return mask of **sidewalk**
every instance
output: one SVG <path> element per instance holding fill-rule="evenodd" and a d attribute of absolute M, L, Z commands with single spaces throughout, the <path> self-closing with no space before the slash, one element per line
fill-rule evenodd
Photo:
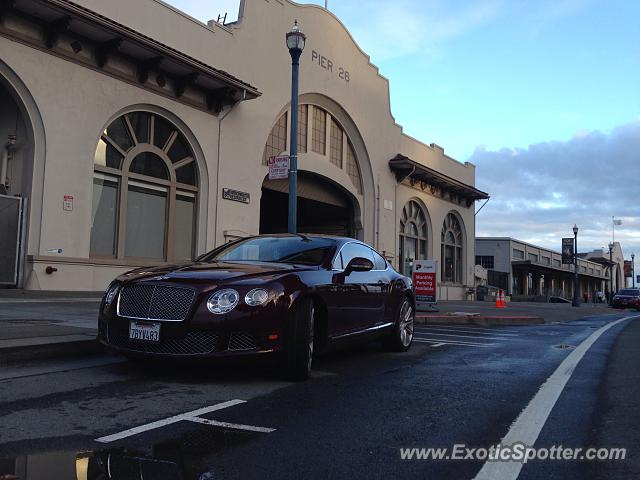
<path fill-rule="evenodd" d="M 22 361 L 67 356 L 83 355 L 100 352 L 101 348 L 96 340 L 98 311 L 101 295 L 94 292 L 26 292 L 11 290 L 0 290 L 0 366 Z"/>

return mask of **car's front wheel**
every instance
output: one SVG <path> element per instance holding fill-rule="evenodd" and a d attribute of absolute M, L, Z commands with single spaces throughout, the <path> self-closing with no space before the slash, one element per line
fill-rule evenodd
<path fill-rule="evenodd" d="M 314 348 L 314 319 L 315 311 L 313 301 L 307 298 L 298 302 L 290 315 L 285 360 L 285 368 L 287 376 L 290 380 L 299 381 L 307 380 L 310 375 L 312 365 Z"/>
<path fill-rule="evenodd" d="M 413 338 L 415 313 L 414 308 L 408 297 L 405 297 L 402 301 L 397 311 L 393 330 L 387 340 L 388 347 L 394 351 L 402 352 L 406 351 L 410 348 Z"/>

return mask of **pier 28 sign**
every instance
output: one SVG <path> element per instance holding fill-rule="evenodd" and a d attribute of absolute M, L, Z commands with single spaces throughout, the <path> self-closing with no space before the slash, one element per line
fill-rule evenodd
<path fill-rule="evenodd" d="M 311 55 L 312 63 L 313 63 L 322 68 L 335 75 L 339 78 L 343 80 L 348 83 L 350 82 L 350 74 L 348 70 L 341 66 L 337 65 L 330 59 L 321 54 L 317 50 L 312 50 Z"/>

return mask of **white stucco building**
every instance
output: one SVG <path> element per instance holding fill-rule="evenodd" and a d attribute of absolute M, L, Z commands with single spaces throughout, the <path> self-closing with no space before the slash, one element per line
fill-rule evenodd
<path fill-rule="evenodd" d="M 17 236 L 13 214 L 2 217 L 0 282 L 30 289 L 100 290 L 116 275 L 133 267 L 186 260 L 237 237 L 286 230 L 286 180 L 268 181 L 268 157 L 289 152 L 290 58 L 283 39 L 296 19 L 308 38 L 300 63 L 299 154 L 299 231 L 352 235 L 374 246 L 400 270 L 409 273 L 414 258 L 437 259 L 440 263 L 440 299 L 462 299 L 474 281 L 474 202 L 488 195 L 475 188 L 475 165 L 452 160 L 439 145 L 423 143 L 404 134 L 391 113 L 388 83 L 337 18 L 321 7 L 282 0 L 243 0 L 237 22 L 204 24 L 158 0 L 18 0 L 0 4 L 0 143 L 3 149 L 5 205 L 14 197 L 23 199 L 23 228 Z M 18 246 L 17 277 L 13 271 Z"/>

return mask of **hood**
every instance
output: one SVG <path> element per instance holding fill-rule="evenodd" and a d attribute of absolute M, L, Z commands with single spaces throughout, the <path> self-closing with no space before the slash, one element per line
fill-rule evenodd
<path fill-rule="evenodd" d="M 152 281 L 156 280 L 169 281 L 173 280 L 180 281 L 210 282 L 215 283 L 230 281 L 240 281 L 250 279 L 268 281 L 282 275 L 298 271 L 315 269 L 318 267 L 280 263 L 260 262 L 194 262 L 192 263 L 161 266 L 157 267 L 136 269 L 119 277 L 120 281 Z"/>

